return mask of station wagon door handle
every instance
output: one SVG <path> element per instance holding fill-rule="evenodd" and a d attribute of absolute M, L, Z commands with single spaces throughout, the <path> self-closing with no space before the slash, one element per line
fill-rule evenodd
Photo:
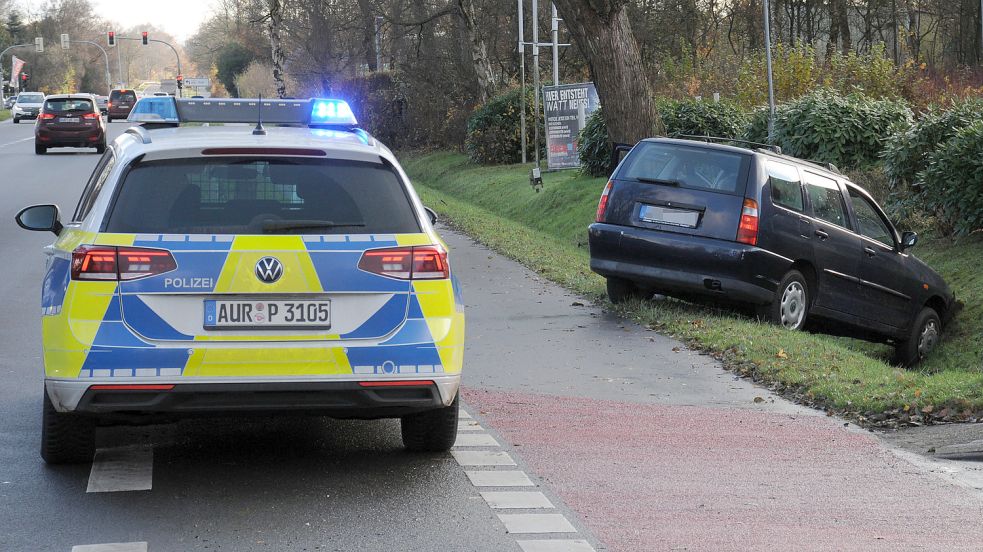
<path fill-rule="evenodd" d="M 823 230 L 819 229 L 815 230 L 815 235 L 819 237 L 820 239 L 824 241 L 828 239 L 829 238 L 829 234 Z"/>
<path fill-rule="evenodd" d="M 868 257 L 872 257 L 876 256 L 876 250 L 868 246 L 864 248 L 864 252 L 866 253 Z"/>

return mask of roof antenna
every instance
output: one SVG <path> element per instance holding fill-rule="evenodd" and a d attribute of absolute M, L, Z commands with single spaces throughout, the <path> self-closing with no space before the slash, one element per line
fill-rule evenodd
<path fill-rule="evenodd" d="M 257 124 L 252 133 L 254 135 L 266 135 L 267 133 L 262 123 L 262 94 L 259 94 L 258 105 L 258 119 Z"/>

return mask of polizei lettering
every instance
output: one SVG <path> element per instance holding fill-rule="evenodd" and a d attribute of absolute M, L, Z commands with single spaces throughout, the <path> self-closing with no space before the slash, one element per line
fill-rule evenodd
<path fill-rule="evenodd" d="M 214 278 L 164 278 L 164 288 L 183 289 L 213 289 L 215 285 Z"/>

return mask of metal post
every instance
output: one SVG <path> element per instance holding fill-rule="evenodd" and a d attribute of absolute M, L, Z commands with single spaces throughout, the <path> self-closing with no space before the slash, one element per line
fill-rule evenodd
<path fill-rule="evenodd" d="M 118 73 L 119 79 L 118 84 L 121 89 L 125 87 L 123 76 L 123 69 L 121 55 L 121 44 L 116 41 L 115 46 L 117 52 L 118 62 Z"/>
<path fill-rule="evenodd" d="M 380 39 L 381 31 L 381 24 L 384 18 L 381 16 L 377 16 L 374 18 L 375 26 L 375 40 L 376 62 L 376 71 L 382 71 L 381 37 Z"/>
<path fill-rule="evenodd" d="M 766 42 L 766 60 L 768 87 L 769 107 L 768 132 L 768 140 L 771 144 L 774 139 L 774 122 L 776 110 L 775 103 L 772 67 L 771 35 L 770 30 L 770 11 L 769 0 L 763 0 L 764 12 L 764 26 Z"/>
<path fill-rule="evenodd" d="M 532 0 L 532 7 L 533 23 L 532 30 L 533 34 L 534 86 L 535 91 L 534 102 L 535 119 L 534 122 L 535 127 L 534 132 L 534 142 L 536 169 L 537 173 L 541 167 L 539 144 L 540 103 L 539 96 L 540 92 L 539 55 L 538 8 L 538 0 Z"/>
<path fill-rule="evenodd" d="M 524 12 L 523 0 L 517 0 L 518 16 L 518 50 L 520 58 L 520 72 L 521 76 L 520 101 L 520 115 L 522 159 L 523 164 L 528 163 L 527 154 L 526 121 L 525 104 L 525 88 L 526 86 L 525 73 Z"/>
<path fill-rule="evenodd" d="M 559 49 L 558 34 L 559 20 L 555 3 L 551 3 L 551 23 L 552 45 L 553 79 L 553 86 L 557 86 L 560 84 L 559 77 Z"/>
<path fill-rule="evenodd" d="M 112 88 L 112 84 L 111 75 L 108 57 L 108 53 L 97 43 L 91 41 L 81 40 L 71 40 L 72 43 L 80 43 L 85 44 L 92 45 L 96 47 L 103 53 L 104 57 L 106 71 L 107 85 L 107 95 L 111 94 Z"/>

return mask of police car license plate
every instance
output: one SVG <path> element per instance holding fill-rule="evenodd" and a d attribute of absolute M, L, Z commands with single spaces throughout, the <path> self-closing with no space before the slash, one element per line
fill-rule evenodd
<path fill-rule="evenodd" d="M 291 328 L 324 329 L 330 328 L 330 301 L 325 300 L 315 301 L 283 301 L 205 300 L 204 305 L 204 328 L 208 330 L 231 329 L 276 329 Z"/>

